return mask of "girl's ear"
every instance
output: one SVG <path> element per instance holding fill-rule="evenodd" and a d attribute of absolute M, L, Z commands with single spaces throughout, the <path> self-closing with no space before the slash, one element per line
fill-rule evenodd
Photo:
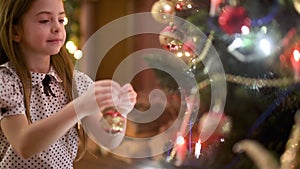
<path fill-rule="evenodd" d="M 13 25 L 12 29 L 13 27 L 12 33 L 13 33 L 12 37 L 15 42 L 20 42 L 21 40 L 21 35 L 20 28 L 18 26 L 14 25 Z"/>

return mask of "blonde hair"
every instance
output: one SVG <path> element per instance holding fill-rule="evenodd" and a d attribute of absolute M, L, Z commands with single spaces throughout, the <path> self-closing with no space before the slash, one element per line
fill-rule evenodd
<path fill-rule="evenodd" d="M 14 66 L 23 86 L 24 98 L 24 102 L 26 110 L 26 115 L 29 123 L 31 123 L 30 108 L 30 99 L 32 83 L 31 82 L 31 75 L 27 65 L 21 52 L 17 43 L 13 41 L 13 26 L 21 23 L 22 17 L 30 8 L 35 1 L 36 0 L 0 0 L 0 11 L 2 11 L 0 15 L 0 64 L 11 62 Z M 66 51 L 65 47 L 62 47 L 59 53 L 55 55 L 51 56 L 51 64 L 56 71 L 63 82 L 63 86 L 66 92 L 69 102 L 73 100 L 72 91 L 72 83 L 74 66 L 70 56 Z"/>

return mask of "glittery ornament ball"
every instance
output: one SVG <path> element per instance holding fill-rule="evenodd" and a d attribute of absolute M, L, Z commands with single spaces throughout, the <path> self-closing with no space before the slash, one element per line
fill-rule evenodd
<path fill-rule="evenodd" d="M 163 29 L 160 34 L 159 37 L 160 44 L 166 49 L 169 50 L 174 50 L 177 46 L 177 48 L 182 45 L 181 40 L 183 37 L 183 36 L 182 32 L 179 31 L 176 26 L 172 25 L 173 26 L 168 26 Z"/>
<path fill-rule="evenodd" d="M 105 131 L 106 131 L 110 134 L 117 134 L 124 131 L 125 120 L 123 116 L 115 109 L 111 108 L 112 109 L 108 109 L 103 112 L 103 116 L 101 120 L 102 127 L 103 127 Z"/>
<path fill-rule="evenodd" d="M 164 23 L 168 23 L 172 21 L 172 20 L 175 15 L 175 4 L 173 2 L 166 0 L 160 0 L 156 2 L 155 2 L 152 7 L 151 12 L 153 17 L 157 22 Z"/>

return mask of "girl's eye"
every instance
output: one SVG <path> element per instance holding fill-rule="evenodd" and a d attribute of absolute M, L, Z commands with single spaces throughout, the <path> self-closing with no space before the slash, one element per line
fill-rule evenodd
<path fill-rule="evenodd" d="M 63 19 L 59 19 L 60 24 L 61 23 L 64 23 L 66 21 Z"/>
<path fill-rule="evenodd" d="M 40 20 L 39 23 L 48 23 L 50 21 L 48 20 Z"/>

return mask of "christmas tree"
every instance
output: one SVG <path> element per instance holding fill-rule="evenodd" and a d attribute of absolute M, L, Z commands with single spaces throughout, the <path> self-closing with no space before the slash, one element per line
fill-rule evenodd
<path fill-rule="evenodd" d="M 165 156 L 168 163 L 175 166 L 184 168 L 235 169 L 243 168 L 247 169 L 254 168 L 287 169 L 300 167 L 299 156 L 299 120 L 296 113 L 300 106 L 299 80 L 300 76 L 300 0 L 293 0 L 214 0 L 208 1 L 200 0 L 158 0 L 152 7 L 153 17 L 157 22 L 168 23 L 167 27 L 163 29 L 159 37 L 159 41 L 162 47 L 187 63 L 189 69 L 180 69 L 173 67 L 170 60 L 162 60 L 156 56 L 149 56 L 147 62 L 155 67 L 165 67 L 180 74 L 181 78 L 196 78 L 200 101 L 199 116 L 195 119 L 196 125 L 190 127 L 191 138 L 185 138 L 188 144 L 183 144 L 187 149 L 179 160 L 179 144 L 175 140 L 170 150 Z M 222 63 L 227 92 L 224 112 L 211 112 L 210 105 L 213 90 L 212 83 L 220 78 L 217 74 L 211 74 L 207 72 L 210 67 L 206 60 L 210 58 L 216 52 Z M 182 90 L 176 81 L 168 74 L 163 71 L 156 70 L 156 74 L 162 87 L 171 92 Z M 194 25 L 206 36 L 196 37 L 187 26 L 177 21 L 175 17 L 180 17 Z M 205 141 L 198 139 L 200 134 L 206 130 L 215 119 L 218 123 L 214 133 Z M 206 116 L 210 113 L 221 113 L 221 116 Z M 184 101 L 189 105 L 189 100 Z M 200 50 L 195 46 L 201 46 Z M 207 119 L 206 123 L 201 123 Z"/>

